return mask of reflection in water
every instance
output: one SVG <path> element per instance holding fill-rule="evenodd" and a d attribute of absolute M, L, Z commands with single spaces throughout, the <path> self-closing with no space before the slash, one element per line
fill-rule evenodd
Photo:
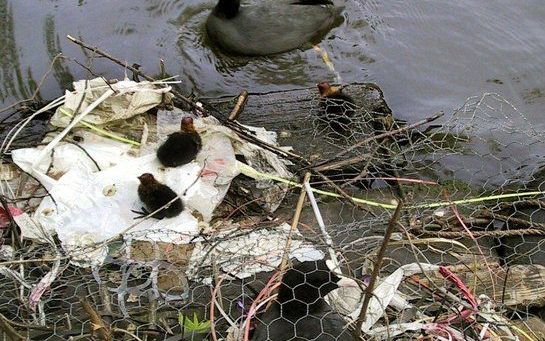
<path fill-rule="evenodd" d="M 57 59 L 53 64 L 53 61 L 57 55 L 61 52 L 59 35 L 56 33 L 55 26 L 55 20 L 53 16 L 49 15 L 45 17 L 44 32 L 47 54 L 51 64 L 52 62 L 53 75 L 62 88 L 68 89 L 72 87 L 72 83 L 74 79 L 69 69 L 65 64 L 63 59 Z"/>
<path fill-rule="evenodd" d="M 27 67 L 27 76 L 29 81 L 25 84 L 22 74 L 14 33 L 14 23 L 12 7 L 8 5 L 7 0 L 0 0 L 0 75 L 0 100 L 3 101 L 10 97 L 17 99 L 24 99 L 29 97 L 29 94 L 33 92 L 35 84 L 32 77 L 31 69 Z"/>
<path fill-rule="evenodd" d="M 179 10 L 182 4 L 177 0 L 149 0 L 146 4 L 146 11 L 149 12 L 152 17 L 160 17 Z"/>

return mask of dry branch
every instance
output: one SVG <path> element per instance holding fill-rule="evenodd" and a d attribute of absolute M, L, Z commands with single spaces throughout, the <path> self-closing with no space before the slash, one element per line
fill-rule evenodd
<path fill-rule="evenodd" d="M 111 332 L 109 328 L 103 321 L 101 317 L 98 313 L 90 304 L 86 299 L 81 299 L 81 303 L 85 311 L 89 317 L 92 326 L 91 328 L 93 333 L 98 330 L 101 340 L 106 341 L 112 341 L 112 336 Z"/>
<path fill-rule="evenodd" d="M 382 261 L 386 252 L 390 238 L 397 226 L 399 217 L 402 209 L 403 203 L 399 202 L 393 215 L 389 222 L 387 229 L 386 229 L 384 237 L 375 262 L 368 286 L 367 286 L 361 310 L 356 325 L 356 332 L 359 339 L 361 336 L 362 330 L 362 326 L 365 320 L 368 306 L 371 298 L 373 295 L 374 287 L 380 271 L 382 265 Z"/>

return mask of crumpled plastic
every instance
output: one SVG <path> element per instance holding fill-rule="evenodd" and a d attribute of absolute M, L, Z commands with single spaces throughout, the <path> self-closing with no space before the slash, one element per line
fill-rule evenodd
<path fill-rule="evenodd" d="M 431 264 L 421 263 L 422 264 L 412 263 L 400 267 L 390 275 L 382 280 L 373 290 L 373 294 L 367 307 L 366 318 L 362 326 L 362 332 L 368 332 L 373 326 L 384 314 L 385 309 L 390 305 L 394 305 L 399 310 L 403 310 L 409 308 L 410 304 L 398 293 L 397 289 L 405 277 L 426 271 L 439 271 L 439 266 Z M 327 296 L 328 301 L 333 308 L 353 321 L 358 319 L 362 306 L 364 293 L 358 288 L 340 288 L 334 291 Z"/>
<path fill-rule="evenodd" d="M 286 167 L 292 163 L 287 160 L 280 158 L 272 152 L 264 149 L 254 144 L 247 143 L 231 131 L 230 131 L 234 149 L 237 154 L 242 154 L 248 162 L 248 165 L 259 172 L 272 175 L 286 179 L 293 178 L 293 174 Z M 262 195 L 266 207 L 270 212 L 274 212 L 279 206 L 284 198 L 289 185 L 282 183 L 276 183 L 269 179 L 256 179 L 256 187 L 262 190 Z M 277 145 L 277 133 L 273 131 L 269 131 L 263 128 L 248 126 L 244 126 L 249 130 L 254 132 L 256 137 L 260 140 L 265 141 L 272 145 Z M 287 146 L 286 151 L 292 148 Z"/>
<path fill-rule="evenodd" d="M 62 158 L 62 162 L 54 163 L 56 174 L 63 174 L 57 180 L 42 172 L 50 167 L 51 158 L 38 159 L 41 148 L 22 149 L 13 151 L 13 161 L 30 174 L 41 174 L 41 178 L 47 178 L 47 187 L 54 200 L 49 197 L 44 198 L 32 216 L 33 220 L 48 234 L 57 234 L 65 249 L 76 260 L 81 260 L 80 264 L 91 265 L 101 264 L 107 254 L 106 247 L 100 245 L 90 249 L 84 247 L 105 241 L 116 236 L 135 223 L 135 214 L 130 210 L 141 210 L 142 204 L 138 197 L 137 190 L 139 183 L 138 176 L 147 172 L 154 174 L 158 181 L 167 185 L 182 197 L 186 209 L 177 217 L 159 220 L 149 219 L 140 223 L 125 234 L 125 238 L 133 238 L 140 240 L 157 241 L 176 244 L 187 243 L 198 234 L 198 220 L 191 212 L 198 211 L 205 221 L 209 220 L 215 207 L 221 202 L 228 188 L 231 179 L 238 174 L 235 157 L 228 136 L 213 134 L 203 135 L 203 151 L 213 158 L 201 166 L 198 160 L 177 168 L 163 168 L 154 154 L 148 154 L 141 157 L 133 157 L 129 155 L 125 146 L 104 138 L 84 139 L 81 145 L 98 164 L 104 166 L 115 164 L 98 172 L 94 162 L 89 162 L 89 156 L 82 152 L 77 153 L 63 141 L 54 148 L 54 158 Z M 24 237 L 42 239 L 38 233 L 23 233 Z M 218 172 L 224 179 L 223 185 L 216 182 Z M 118 163 L 112 162 L 118 156 Z"/>
<path fill-rule="evenodd" d="M 163 101 L 165 96 L 171 98 L 170 87 L 158 87 L 147 81 L 137 82 L 126 79 L 108 85 L 102 77 L 89 80 L 80 80 L 73 83 L 74 92 L 66 91 L 65 96 L 65 104 L 59 107 L 50 121 L 51 124 L 58 127 L 66 127 L 78 108 L 78 112 L 82 112 L 92 103 L 96 100 L 108 90 L 113 89 L 123 94 L 119 96 L 114 95 L 103 102 L 88 115 L 86 116 L 85 121 L 95 125 L 103 125 L 112 121 L 127 119 L 142 114 L 158 105 Z"/>
<path fill-rule="evenodd" d="M 223 126 L 213 117 L 194 119 L 195 126 L 203 141 L 203 147 L 195 161 L 177 168 L 163 168 L 155 156 L 155 148 L 165 139 L 168 133 L 179 130 L 181 117 L 188 113 L 176 112 L 158 112 L 157 142 L 140 149 L 148 154 L 138 157 L 134 156 L 134 150 L 129 145 L 84 131 L 78 133 L 83 139 L 79 144 L 81 148 L 65 141 L 43 147 L 19 149 L 12 152 L 13 161 L 25 171 L 36 177 L 48 190 L 51 196 L 44 198 L 30 219 L 21 226 L 23 237 L 45 241 L 56 233 L 74 263 L 82 266 L 101 265 L 108 253 L 107 241 L 122 234 L 126 240 L 132 238 L 139 240 L 179 244 L 194 242 L 200 230 L 198 217 L 204 225 L 211 220 L 214 210 L 223 199 L 233 178 L 239 174 L 232 141 L 242 150 L 251 150 L 229 129 Z M 186 209 L 177 217 L 159 220 L 151 218 L 132 227 L 136 214 L 131 210 L 141 210 L 142 204 L 138 197 L 137 190 L 139 183 L 138 176 L 146 172 L 154 174 L 158 181 L 167 185 L 180 195 Z M 270 162 L 276 165 L 269 168 L 278 169 L 277 174 L 290 174 L 277 156 L 254 151 L 245 153 L 248 159 L 264 165 Z M 267 134 L 263 131 L 266 142 L 274 143 L 275 134 Z M 44 152 L 45 147 L 53 152 Z"/>
<path fill-rule="evenodd" d="M 189 278 L 194 278 L 201 267 L 211 266 L 214 261 L 224 272 L 240 279 L 248 278 L 255 273 L 274 270 L 279 266 L 286 249 L 286 242 L 292 228 L 285 223 L 277 227 L 255 230 L 245 234 L 239 233 L 233 237 L 233 231 L 240 231 L 231 229 L 219 233 L 214 237 L 226 239 L 213 245 L 201 243 L 197 243 L 190 259 L 190 265 L 187 272 Z M 290 258 L 295 258 L 300 261 L 320 260 L 324 258 L 324 253 L 308 243 L 303 242 L 301 233 L 296 229 L 293 233 L 289 253 Z"/>

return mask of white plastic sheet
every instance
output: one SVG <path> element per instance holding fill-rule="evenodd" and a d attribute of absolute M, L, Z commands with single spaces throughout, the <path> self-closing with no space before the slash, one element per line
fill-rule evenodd
<path fill-rule="evenodd" d="M 203 152 L 209 157 L 201 164 L 195 162 L 176 168 L 163 168 L 154 154 L 148 154 L 138 158 L 130 156 L 125 145 L 101 138 L 85 139 L 81 144 L 99 165 L 106 166 L 102 171 L 97 171 L 96 165 L 83 152 L 78 153 L 71 147 L 61 141 L 54 149 L 54 158 L 63 161 L 53 162 L 56 174 L 63 174 L 57 181 L 44 173 L 49 167 L 52 160 L 48 157 L 41 159 L 42 151 L 38 148 L 17 150 L 13 152 L 13 160 L 27 172 L 41 175 L 55 201 L 48 197 L 43 200 L 33 215 L 33 220 L 50 235 L 56 233 L 67 251 L 79 250 L 84 246 L 103 241 L 115 236 L 134 223 L 135 214 L 131 210 L 141 210 L 142 205 L 137 194 L 138 176 L 147 172 L 154 174 L 158 181 L 166 184 L 181 196 L 186 208 L 179 216 L 162 220 L 150 219 L 143 222 L 130 231 L 130 237 L 142 240 L 157 241 L 178 244 L 187 242 L 198 233 L 198 221 L 191 213 L 196 209 L 206 221 L 210 218 L 215 207 L 222 201 L 231 179 L 238 174 L 233 150 L 227 136 L 215 134 L 204 134 L 203 139 Z M 108 252 L 97 249 L 95 253 L 87 250 L 81 254 L 91 264 L 101 263 Z M 223 179 L 223 183 L 216 182 L 219 173 Z M 29 234 L 24 237 L 37 237 Z"/>
<path fill-rule="evenodd" d="M 255 273 L 273 270 L 280 265 L 286 246 L 286 241 L 290 233 L 291 227 L 285 223 L 277 227 L 257 230 L 233 237 L 233 230 L 223 232 L 215 237 L 226 236 L 225 240 L 220 242 L 212 248 L 208 245 L 197 243 L 190 260 L 189 277 L 195 276 L 199 267 L 210 266 L 213 261 L 226 272 L 241 279 L 249 277 Z M 300 233 L 295 229 L 289 252 L 290 258 L 295 258 L 300 261 L 318 260 L 323 258 L 324 254 L 311 245 L 302 241 Z"/>
<path fill-rule="evenodd" d="M 65 127 L 71 122 L 71 117 L 62 113 L 63 112 L 73 116 L 77 108 L 81 113 L 92 103 L 110 89 L 113 89 L 119 93 L 110 97 L 96 108 L 85 118 L 86 122 L 97 125 L 103 125 L 111 121 L 122 120 L 144 113 L 148 110 L 153 108 L 162 102 L 164 96 L 170 96 L 171 87 L 158 87 L 147 81 L 137 82 L 126 79 L 107 85 L 103 78 L 97 78 L 90 80 L 80 80 L 73 83 L 74 92 L 66 91 L 65 104 L 58 108 L 50 123 L 55 126 L 61 127 Z"/>
<path fill-rule="evenodd" d="M 413 263 L 402 266 L 380 282 L 375 288 L 367 309 L 366 318 L 362 326 L 362 332 L 368 332 L 374 325 L 384 314 L 385 309 L 390 305 L 395 306 L 397 310 L 402 310 L 412 307 L 397 291 L 399 286 L 405 277 L 426 271 L 437 271 L 440 267 L 436 265 L 421 263 L 422 264 Z M 331 304 L 335 309 L 353 321 L 358 320 L 362 306 L 364 293 L 358 288 L 341 288 L 332 292 L 328 297 Z"/>
<path fill-rule="evenodd" d="M 45 147 L 30 148 L 15 150 L 12 154 L 14 162 L 24 170 L 39 179 L 49 191 L 53 199 L 46 197 L 34 212 L 30 221 L 22 227 L 23 237 L 45 241 L 49 235 L 57 234 L 67 252 L 72 256 L 72 260 L 83 266 L 101 264 L 108 253 L 108 247 L 99 244 L 124 232 L 135 222 L 135 214 L 130 210 L 140 210 L 142 205 L 137 194 L 138 176 L 146 172 L 154 174 L 158 181 L 167 185 L 183 198 L 185 209 L 179 216 L 160 220 L 150 219 L 140 223 L 125 234 L 125 238 L 180 244 L 193 241 L 199 230 L 199 222 L 195 216 L 202 217 L 204 225 L 211 220 L 214 210 L 223 199 L 233 178 L 239 174 L 233 143 L 249 160 L 262 169 L 272 170 L 275 175 L 290 175 L 282 161 L 241 140 L 230 130 L 211 117 L 196 119 L 195 125 L 203 140 L 203 148 L 194 162 L 175 168 L 163 168 L 155 156 L 156 146 L 163 141 L 169 133 L 179 130 L 181 117 L 188 114 L 176 111 L 158 113 L 157 143 L 143 147 L 145 154 L 137 158 L 129 145 L 96 135 L 90 132 L 79 133 L 84 138 L 80 145 L 87 153 L 80 148 L 56 138 Z M 276 134 L 263 131 L 259 134 L 269 143 L 274 143 Z"/>

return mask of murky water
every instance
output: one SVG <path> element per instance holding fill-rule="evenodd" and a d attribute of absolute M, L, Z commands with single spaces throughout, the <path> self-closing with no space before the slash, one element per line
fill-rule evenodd
<path fill-rule="evenodd" d="M 390 1 L 335 0 L 346 5 L 345 21 L 328 35 L 321 45 L 329 54 L 344 82 L 371 81 L 381 85 L 388 102 L 398 116 L 408 119 L 420 118 L 438 110 L 448 111 L 461 105 L 467 97 L 487 91 L 497 92 L 529 114 L 533 122 L 539 123 L 545 106 L 545 9 L 542 0 L 520 0 L 515 4 L 510 0 L 461 0 L 457 1 L 407 0 Z M 272 57 L 247 59 L 230 57 L 212 49 L 204 36 L 204 21 L 215 0 L 142 0 L 120 1 L 94 0 L 0 0 L 0 99 L 6 104 L 28 96 L 46 71 L 52 59 L 60 52 L 89 66 L 97 73 L 112 78 L 122 78 L 122 70 L 108 61 L 85 57 L 80 48 L 64 38 L 69 33 L 133 63 L 140 63 L 148 73 L 158 72 L 159 59 L 164 58 L 168 73 L 180 75 L 183 90 L 209 96 L 238 92 L 242 89 L 258 92 L 314 85 L 317 81 L 335 78 L 313 49 L 295 51 Z M 41 97 L 52 98 L 61 94 L 61 90 L 73 80 L 89 76 L 86 70 L 69 59 L 56 65 L 41 88 Z"/>

